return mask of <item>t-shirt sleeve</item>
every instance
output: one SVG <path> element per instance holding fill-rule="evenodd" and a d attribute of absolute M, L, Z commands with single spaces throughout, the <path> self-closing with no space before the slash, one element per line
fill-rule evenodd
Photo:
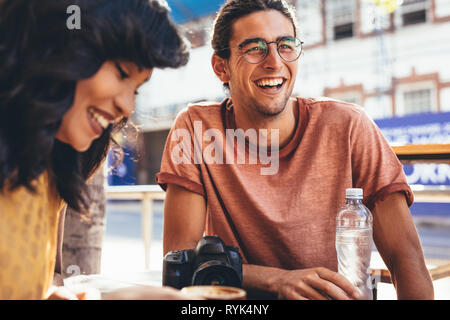
<path fill-rule="evenodd" d="M 371 211 L 377 202 L 382 201 L 389 195 L 396 192 L 403 192 L 405 196 L 408 206 L 412 205 L 414 199 L 413 194 L 406 180 L 402 165 L 385 138 L 375 123 L 362 111 L 357 122 L 352 130 L 351 137 L 352 176 L 354 186 L 364 190 L 364 197 L 363 202 Z"/>
<path fill-rule="evenodd" d="M 168 183 L 177 185 L 186 189 L 204 196 L 205 193 L 202 181 L 199 162 L 195 153 L 199 152 L 194 142 L 196 138 L 193 124 L 189 116 L 188 108 L 179 113 L 168 135 L 165 146 L 162 159 L 160 172 L 156 176 L 156 180 L 163 190 L 167 190 Z"/>

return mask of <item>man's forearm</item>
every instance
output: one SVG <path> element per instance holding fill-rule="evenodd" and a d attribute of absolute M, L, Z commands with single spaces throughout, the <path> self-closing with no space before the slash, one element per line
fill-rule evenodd
<path fill-rule="evenodd" d="M 433 299 L 434 295 L 432 281 L 426 266 L 419 236 L 416 229 L 413 221 L 403 193 L 398 192 L 390 195 L 384 200 L 376 204 L 373 213 L 373 228 L 374 241 L 380 254 L 390 271 L 393 283 L 396 289 L 398 299 Z"/>
<path fill-rule="evenodd" d="M 278 282 L 279 276 L 284 270 L 278 268 L 246 264 L 243 264 L 243 287 L 247 290 L 250 295 L 258 295 L 267 294 L 265 295 L 276 297 L 278 290 L 277 286 Z"/>
<path fill-rule="evenodd" d="M 392 280 L 397 292 L 397 296 L 399 300 L 425 300 L 434 299 L 434 290 L 431 277 L 424 263 L 419 260 L 412 261 L 414 260 L 399 261 L 394 268 L 392 268 L 391 273 Z"/>

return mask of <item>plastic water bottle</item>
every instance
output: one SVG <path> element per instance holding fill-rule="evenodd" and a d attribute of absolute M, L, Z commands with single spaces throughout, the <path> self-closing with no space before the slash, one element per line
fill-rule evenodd
<path fill-rule="evenodd" d="M 373 218 L 369 209 L 362 204 L 363 194 L 363 190 L 356 188 L 346 189 L 346 204 L 339 210 L 336 220 L 336 245 L 338 264 L 338 272 L 349 280 L 355 286 L 359 289 L 363 299 L 369 300 L 373 299 L 371 278 L 370 275 L 370 264 L 372 244 L 372 228 Z"/>

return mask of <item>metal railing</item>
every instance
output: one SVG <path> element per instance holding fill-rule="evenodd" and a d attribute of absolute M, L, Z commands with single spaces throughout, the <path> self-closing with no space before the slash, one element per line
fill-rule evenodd
<path fill-rule="evenodd" d="M 153 200 L 165 200 L 165 192 L 161 189 L 159 185 L 134 185 L 132 186 L 105 186 L 106 195 L 108 200 L 140 200 L 142 205 L 141 211 L 142 235 L 145 253 L 145 268 L 148 269 L 150 264 L 150 251 L 152 235 L 153 219 Z M 416 202 L 435 202 L 450 203 L 450 186 L 436 186 L 410 185 Z"/>
<path fill-rule="evenodd" d="M 152 235 L 153 219 L 153 200 L 165 200 L 165 192 L 161 189 L 159 185 L 134 185 L 132 186 L 105 186 L 106 196 L 108 200 L 140 200 L 142 205 L 141 212 L 141 227 L 145 253 L 145 268 L 149 270 L 150 264 L 150 251 Z"/>

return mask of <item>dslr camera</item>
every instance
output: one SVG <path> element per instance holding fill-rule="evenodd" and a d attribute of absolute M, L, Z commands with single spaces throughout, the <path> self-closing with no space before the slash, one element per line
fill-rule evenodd
<path fill-rule="evenodd" d="M 242 259 L 237 248 L 233 246 L 226 246 L 218 236 L 204 236 L 198 243 L 194 249 L 172 251 L 167 253 L 163 260 L 163 285 L 180 289 L 187 286 L 196 285 L 214 285 L 238 287 L 242 287 Z"/>

